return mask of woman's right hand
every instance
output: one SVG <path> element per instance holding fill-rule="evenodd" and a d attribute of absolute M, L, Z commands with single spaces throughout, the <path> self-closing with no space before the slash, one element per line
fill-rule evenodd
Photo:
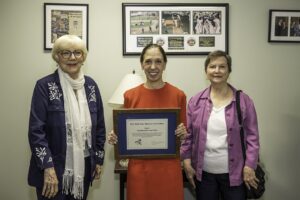
<path fill-rule="evenodd" d="M 194 169 L 191 165 L 191 159 L 185 159 L 183 162 L 183 167 L 187 178 L 189 182 L 195 190 L 196 187 L 194 179 L 195 175 L 196 174 Z"/>
<path fill-rule="evenodd" d="M 50 167 L 52 168 L 48 168 L 44 169 L 44 183 L 42 193 L 42 195 L 49 199 L 54 197 L 57 194 L 58 190 L 58 181 L 54 167 Z"/>
<path fill-rule="evenodd" d="M 108 143 L 112 145 L 113 145 L 117 144 L 118 140 L 118 138 L 116 134 L 115 134 L 113 130 L 111 130 L 107 137 Z"/>

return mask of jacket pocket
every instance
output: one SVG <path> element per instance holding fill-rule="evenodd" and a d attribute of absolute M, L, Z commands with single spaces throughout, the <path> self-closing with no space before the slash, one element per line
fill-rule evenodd
<path fill-rule="evenodd" d="M 48 107 L 47 111 L 50 112 L 64 112 L 64 108 L 63 105 L 52 105 L 48 106 Z"/>
<path fill-rule="evenodd" d="M 46 123 L 48 127 L 52 129 L 55 128 L 55 129 L 59 127 L 65 127 L 65 114 L 64 107 L 61 105 L 50 105 L 47 110 L 47 123 Z M 53 129 L 52 131 L 54 131 Z"/>

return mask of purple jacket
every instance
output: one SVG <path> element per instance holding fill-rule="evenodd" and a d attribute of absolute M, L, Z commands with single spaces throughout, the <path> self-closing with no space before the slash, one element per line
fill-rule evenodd
<path fill-rule="evenodd" d="M 201 181 L 203 164 L 204 153 L 206 144 L 207 132 L 207 124 L 213 105 L 210 96 L 210 87 L 207 88 L 191 98 L 188 104 L 187 115 L 187 122 L 188 134 L 181 146 L 181 159 L 191 159 L 192 166 L 195 170 L 197 180 Z M 236 108 L 236 98 L 235 100 L 236 89 L 230 86 L 234 92 L 234 97 L 232 101 L 225 109 L 225 119 L 227 127 L 227 134 L 229 165 L 229 177 L 231 186 L 238 186 L 243 182 L 242 173 L 244 164 L 240 136 L 240 132 Z M 255 108 L 253 102 L 248 95 L 242 92 L 240 94 L 240 104 L 242 115 L 242 119 L 245 135 L 245 140 L 247 147 L 245 165 L 255 169 L 257 165 L 259 149 L 259 138 L 257 120 Z"/>
<path fill-rule="evenodd" d="M 28 176 L 28 181 L 29 185 L 42 188 L 43 184 L 43 169 L 55 166 L 54 167 L 59 181 L 59 188 L 61 188 L 62 179 L 62 175 L 64 171 L 66 152 L 66 133 L 65 120 L 64 101 L 63 94 L 59 79 L 58 73 L 57 71 L 37 81 L 34 90 L 32 98 L 28 133 L 30 146 L 32 154 L 30 164 Z M 104 158 L 105 129 L 102 100 L 96 83 L 89 77 L 85 76 L 85 89 L 89 108 L 91 116 L 92 128 L 91 132 L 92 148 L 90 152 L 91 158 L 91 172 L 93 172 L 96 164 L 102 165 Z"/>

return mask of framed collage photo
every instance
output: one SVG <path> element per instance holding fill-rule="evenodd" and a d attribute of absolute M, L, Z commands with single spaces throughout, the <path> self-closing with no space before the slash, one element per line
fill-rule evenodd
<path fill-rule="evenodd" d="M 179 157 L 179 139 L 175 135 L 175 131 L 178 125 L 180 108 L 172 108 L 168 109 L 113 109 L 114 127 L 114 131 L 118 138 L 118 143 L 115 147 L 115 156 L 117 159 L 130 158 L 172 158 Z"/>
<path fill-rule="evenodd" d="M 228 52 L 228 28 L 229 4 L 193 4 L 175 3 L 122 3 L 123 41 L 123 55 L 139 55 L 144 47 L 150 43 L 155 43 L 161 45 L 168 55 L 206 55 L 210 52 L 219 49 Z"/>
<path fill-rule="evenodd" d="M 268 42 L 282 42 L 295 43 L 299 43 L 300 41 L 300 10 L 270 10 L 269 13 L 269 27 Z"/>
<path fill-rule="evenodd" d="M 86 44 L 88 49 L 88 14 L 89 16 L 88 9 L 88 4 L 72 4 L 50 3 L 44 3 L 44 50 L 51 50 L 53 46 L 54 41 L 58 38 L 63 35 L 70 34 L 79 36 Z"/>

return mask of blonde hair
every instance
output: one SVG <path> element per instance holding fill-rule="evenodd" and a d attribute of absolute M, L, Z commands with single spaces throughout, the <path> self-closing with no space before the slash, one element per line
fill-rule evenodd
<path fill-rule="evenodd" d="M 83 61 L 85 61 L 87 56 L 88 51 L 87 50 L 86 45 L 81 38 L 75 35 L 64 35 L 60 37 L 54 42 L 54 44 L 52 50 L 52 57 L 54 61 L 58 62 L 58 53 L 63 50 L 67 47 L 74 44 L 78 46 L 79 47 L 78 50 L 81 50 L 83 53 Z"/>

